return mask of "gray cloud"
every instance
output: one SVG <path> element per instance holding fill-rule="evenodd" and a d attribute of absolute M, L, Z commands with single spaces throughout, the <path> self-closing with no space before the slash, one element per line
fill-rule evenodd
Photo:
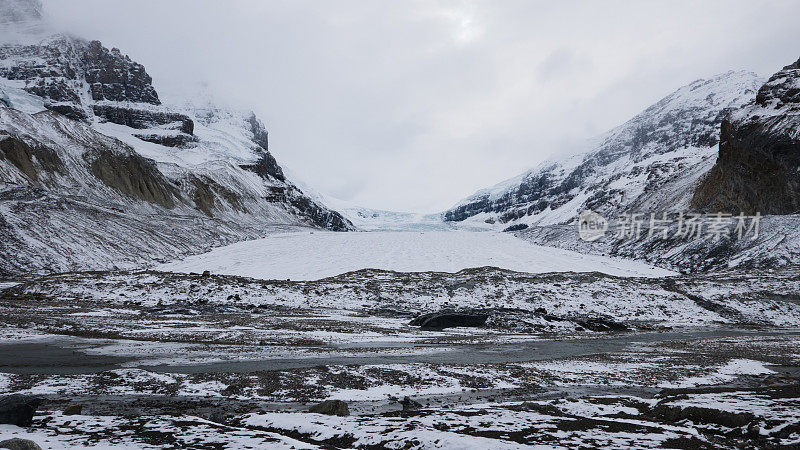
<path fill-rule="evenodd" d="M 234 106 L 252 108 L 269 126 L 273 154 L 307 183 L 321 192 L 375 208 L 426 211 L 443 209 L 473 191 L 515 175 L 556 152 L 566 151 L 589 137 L 613 127 L 683 84 L 732 69 L 748 69 L 766 75 L 798 58 L 800 3 L 792 1 L 607 1 L 603 2 L 463 1 L 324 1 L 86 0 L 45 0 L 45 11 L 58 26 L 118 48 L 146 66 L 164 100 L 175 102 L 194 95 L 203 82 L 214 97 Z"/>

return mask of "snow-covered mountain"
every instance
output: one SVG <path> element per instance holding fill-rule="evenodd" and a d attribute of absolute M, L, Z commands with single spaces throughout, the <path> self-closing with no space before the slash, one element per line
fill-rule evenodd
<path fill-rule="evenodd" d="M 512 226 L 561 224 L 575 221 L 580 210 L 591 209 L 611 217 L 622 211 L 636 210 L 657 212 L 665 210 L 687 209 L 700 177 L 711 169 L 716 158 L 720 124 L 729 113 L 742 107 L 752 100 L 763 82 L 755 73 L 733 71 L 707 79 L 701 79 L 679 89 L 620 126 L 594 139 L 587 144 L 588 151 L 543 163 L 537 168 L 491 188 L 479 191 L 444 213 L 445 220 L 502 229 Z"/>
<path fill-rule="evenodd" d="M 268 148 L 268 134 L 263 124 L 253 113 L 227 109 L 207 102 L 175 106 L 163 106 L 144 67 L 115 49 L 108 50 L 100 42 L 52 33 L 41 19 L 41 5 L 35 0 L 0 0 L 0 11 L 10 12 L 0 24 L 0 187 L 0 229 L 5 237 L 0 244 L 0 273 L 56 271 L 135 266 L 206 250 L 214 246 L 262 236 L 275 226 L 315 226 L 337 231 L 355 228 L 347 219 L 307 196 L 287 178 Z"/>
<path fill-rule="evenodd" d="M 596 139 L 589 152 L 548 162 L 536 169 L 484 191 L 479 192 L 445 213 L 446 220 L 487 228 L 515 230 L 518 236 L 535 243 L 589 253 L 635 258 L 677 271 L 704 271 L 734 268 L 769 268 L 800 263 L 800 165 L 798 136 L 800 61 L 776 73 L 766 84 L 751 72 L 731 72 L 706 80 L 699 80 L 674 92 L 621 126 Z M 761 213 L 758 232 L 741 239 L 735 234 L 715 236 L 702 226 L 693 238 L 682 237 L 678 220 L 667 223 L 667 232 L 648 233 L 650 212 L 661 218 L 663 213 Z M 589 243 L 578 236 L 577 215 L 586 208 L 599 213 L 609 221 L 609 230 L 617 230 Z M 619 234 L 619 216 L 641 213 L 643 233 L 636 238 Z M 722 225 L 730 232 L 736 221 L 730 218 Z"/>

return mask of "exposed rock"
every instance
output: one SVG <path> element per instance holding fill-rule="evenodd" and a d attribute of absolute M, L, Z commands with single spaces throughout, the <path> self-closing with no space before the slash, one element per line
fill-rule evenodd
<path fill-rule="evenodd" d="M 228 189 L 206 176 L 200 175 L 201 176 L 190 175 L 188 178 L 189 183 L 188 190 L 191 194 L 196 207 L 210 217 L 214 217 L 214 211 L 222 206 L 221 200 L 228 204 L 231 208 L 237 211 L 246 212 L 246 210 L 243 206 L 240 197 L 234 192 Z"/>
<path fill-rule="evenodd" d="M 520 231 L 528 228 L 529 227 L 527 224 L 522 223 L 518 224 L 517 224 L 506 227 L 503 231 L 506 232 Z"/>
<path fill-rule="evenodd" d="M 438 331 L 446 328 L 459 327 L 481 327 L 485 325 L 489 315 L 484 313 L 468 312 L 443 311 L 441 312 L 426 314 L 416 318 L 409 322 L 410 325 L 419 327 L 424 330 L 434 330 Z"/>
<path fill-rule="evenodd" d="M 31 425 L 33 417 L 41 401 L 37 398 L 25 396 L 18 394 L 14 394 L 0 399 L 0 424 L 7 424 L 16 425 L 22 427 L 27 427 Z"/>
<path fill-rule="evenodd" d="M 767 214 L 795 214 L 800 212 L 800 139 L 797 135 L 797 130 L 800 125 L 800 60 L 786 67 L 774 75 L 769 80 L 758 92 L 755 104 L 736 114 L 722 123 L 720 135 L 719 156 L 715 165 L 696 191 L 692 201 L 692 207 L 705 211 L 752 215 L 756 213 Z"/>
<path fill-rule="evenodd" d="M 169 147 L 185 147 L 193 143 L 197 142 L 197 137 L 183 133 L 179 133 L 173 135 L 151 134 L 134 134 L 134 136 L 146 142 L 150 142 Z"/>
<path fill-rule="evenodd" d="M 93 110 L 94 114 L 111 122 L 137 129 L 142 129 L 167 126 L 166 129 L 175 129 L 189 135 L 193 135 L 194 123 L 188 116 L 178 113 L 165 112 L 147 109 L 136 109 L 125 106 L 102 104 L 104 105 L 94 105 Z"/>
<path fill-rule="evenodd" d="M 738 428 L 750 424 L 756 417 L 750 413 L 739 413 L 709 408 L 697 407 L 686 407 L 672 406 L 661 404 L 653 408 L 653 415 L 670 423 L 675 423 L 686 420 L 702 424 L 715 424 L 730 428 Z"/>
<path fill-rule="evenodd" d="M 0 441 L 0 448 L 12 450 L 42 450 L 40 446 L 33 441 L 25 439 L 17 438 L 12 438 L 4 441 Z"/>
<path fill-rule="evenodd" d="M 72 404 L 68 406 L 67 407 L 63 412 L 63 415 L 80 415 L 82 412 L 83 405 L 79 404 Z"/>
<path fill-rule="evenodd" d="M 177 195 L 176 189 L 167 182 L 153 161 L 146 159 L 133 152 L 126 154 L 115 153 L 109 150 L 101 150 L 86 156 L 90 161 L 91 172 L 107 185 L 131 197 L 160 205 L 169 208 L 175 205 L 174 199 Z"/>
<path fill-rule="evenodd" d="M 408 411 L 417 410 L 422 408 L 422 404 L 406 396 L 399 402 L 402 406 L 402 411 Z"/>
<path fill-rule="evenodd" d="M 6 159 L 29 178 L 34 181 L 38 181 L 40 170 L 63 173 L 64 168 L 63 163 L 55 152 L 43 146 L 32 147 L 26 143 L 18 139 L 11 137 L 4 137 L 0 136 L 0 160 Z"/>
<path fill-rule="evenodd" d="M 85 48 L 83 59 L 85 66 L 85 78 L 90 87 L 93 100 L 97 101 L 102 100 L 149 103 L 156 105 L 161 104 L 158 96 L 152 85 L 152 79 L 146 72 L 143 66 L 133 61 L 127 56 L 121 54 L 119 50 L 115 48 L 109 51 L 97 40 L 90 42 Z"/>
<path fill-rule="evenodd" d="M 334 231 L 346 231 L 352 228 L 350 222 L 339 213 L 335 211 L 330 210 L 319 205 L 295 188 L 288 194 L 290 204 L 297 209 L 300 214 L 310 217 L 313 223 L 324 228 Z"/>
<path fill-rule="evenodd" d="M 209 420 L 223 425 L 228 423 L 228 418 L 226 414 L 224 412 L 220 411 L 215 411 L 210 415 Z"/>
<path fill-rule="evenodd" d="M 347 403 L 341 400 L 327 400 L 312 406 L 308 412 L 328 415 L 343 416 L 349 416 L 349 409 Z"/>

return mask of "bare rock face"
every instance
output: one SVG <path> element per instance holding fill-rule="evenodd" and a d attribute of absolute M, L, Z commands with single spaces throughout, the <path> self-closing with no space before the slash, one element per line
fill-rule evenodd
<path fill-rule="evenodd" d="M 159 127 L 163 129 L 180 131 L 182 135 L 159 141 L 162 145 L 181 146 L 192 141 L 194 123 L 187 115 L 164 110 L 150 76 L 142 65 L 132 60 L 117 49 L 110 50 L 97 41 L 87 41 L 67 36 L 55 35 L 36 45 L 0 44 L 0 77 L 25 81 L 25 91 L 45 99 L 45 107 L 75 120 L 85 121 L 93 117 L 106 121 L 139 129 Z M 81 95 L 87 85 L 91 99 Z"/>
<path fill-rule="evenodd" d="M 794 214 L 800 212 L 800 138 L 797 131 L 800 126 L 800 60 L 775 73 L 759 91 L 754 104 L 733 115 L 721 124 L 719 156 L 715 165 L 698 187 L 692 200 L 692 207 L 701 211 L 754 214 Z"/>
<path fill-rule="evenodd" d="M 92 98 L 97 101 L 101 100 L 139 102 L 157 105 L 161 103 L 155 90 L 152 85 L 152 80 L 142 65 L 133 61 L 127 56 L 121 54 L 120 50 L 115 48 L 109 51 L 97 40 L 90 42 L 86 47 L 83 55 L 85 66 L 85 78 L 90 87 Z"/>

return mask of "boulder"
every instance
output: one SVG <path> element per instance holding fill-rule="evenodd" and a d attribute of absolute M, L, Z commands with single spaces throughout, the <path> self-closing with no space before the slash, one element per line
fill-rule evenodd
<path fill-rule="evenodd" d="M 80 404 L 71 404 L 63 411 L 63 415 L 80 415 L 82 412 L 82 405 Z"/>
<path fill-rule="evenodd" d="M 31 425 L 33 417 L 41 401 L 40 399 L 16 394 L 0 398 L 0 424 L 10 424 L 23 427 L 27 427 Z"/>
<path fill-rule="evenodd" d="M 8 439 L 9 440 L 0 441 L 0 449 L 21 450 L 42 450 L 40 446 L 34 442 L 30 440 L 22 439 L 18 438 Z"/>
<path fill-rule="evenodd" d="M 411 399 L 407 396 L 406 396 L 399 402 L 402 406 L 402 410 L 405 411 L 409 411 L 416 410 L 422 408 L 422 404 L 416 401 Z"/>
<path fill-rule="evenodd" d="M 339 400 L 327 400 L 312 406 L 308 412 L 328 415 L 343 416 L 349 416 L 349 409 L 347 403 L 343 401 Z"/>

